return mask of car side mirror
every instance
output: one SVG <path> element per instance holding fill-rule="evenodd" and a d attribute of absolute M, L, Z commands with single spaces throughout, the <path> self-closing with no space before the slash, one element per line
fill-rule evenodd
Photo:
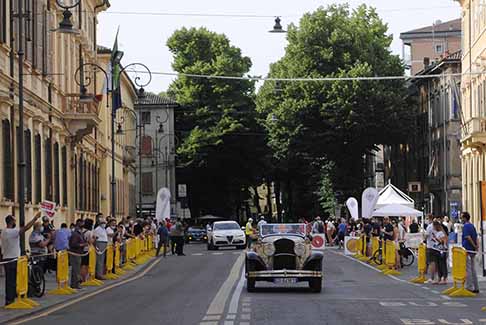
<path fill-rule="evenodd" d="M 245 231 L 245 227 L 241 227 L 241 230 Z"/>

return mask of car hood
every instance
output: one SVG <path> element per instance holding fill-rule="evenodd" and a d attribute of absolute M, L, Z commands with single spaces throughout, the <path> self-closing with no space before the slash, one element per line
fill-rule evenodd
<path fill-rule="evenodd" d="M 271 236 L 264 237 L 262 240 L 263 243 L 272 243 L 280 239 L 284 239 L 282 238 L 288 239 L 294 241 L 294 243 L 300 243 L 298 242 L 304 243 L 305 241 L 305 239 L 299 236 L 287 235 L 289 236 L 278 235 L 274 235 L 276 236 L 269 235 Z"/>
<path fill-rule="evenodd" d="M 219 230 L 213 231 L 213 235 L 218 236 L 229 236 L 244 235 L 244 232 L 241 230 L 236 229 L 234 230 Z"/>

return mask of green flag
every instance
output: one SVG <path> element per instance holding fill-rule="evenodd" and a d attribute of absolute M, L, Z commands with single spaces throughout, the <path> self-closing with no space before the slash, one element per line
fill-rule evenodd
<path fill-rule="evenodd" d="M 119 52 L 118 47 L 118 40 L 119 28 L 118 28 L 114 44 L 112 50 L 111 60 L 112 80 L 112 95 L 114 98 L 113 105 L 113 109 L 116 110 L 122 107 L 121 89 L 120 84 L 120 63 L 116 61 L 116 57 Z"/>

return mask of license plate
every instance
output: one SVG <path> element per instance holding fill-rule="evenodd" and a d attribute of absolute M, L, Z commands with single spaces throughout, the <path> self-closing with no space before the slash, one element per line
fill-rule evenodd
<path fill-rule="evenodd" d="M 297 278 L 277 278 L 272 281 L 276 284 L 293 284 L 297 283 Z"/>

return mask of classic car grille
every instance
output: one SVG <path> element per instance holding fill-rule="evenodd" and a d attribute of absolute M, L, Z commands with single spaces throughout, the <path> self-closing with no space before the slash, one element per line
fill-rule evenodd
<path fill-rule="evenodd" d="M 273 270 L 288 269 L 296 269 L 296 258 L 294 250 L 294 241 L 287 239 L 283 238 L 278 240 L 274 242 L 275 249 L 275 253 L 273 259 Z"/>

